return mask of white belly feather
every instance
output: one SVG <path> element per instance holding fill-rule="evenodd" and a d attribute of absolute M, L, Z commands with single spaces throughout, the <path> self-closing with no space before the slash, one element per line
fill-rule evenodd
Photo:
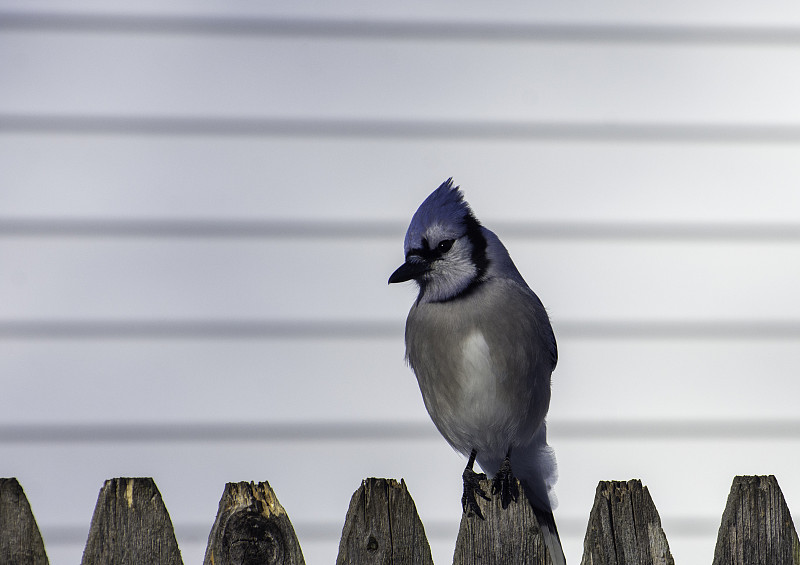
<path fill-rule="evenodd" d="M 475 329 L 463 340 L 461 349 L 462 355 L 460 376 L 462 397 L 460 403 L 461 407 L 475 423 L 475 427 L 479 428 L 489 424 L 496 424 L 497 398 L 497 377 L 493 365 L 489 346 L 480 330 Z"/>
<path fill-rule="evenodd" d="M 490 347 L 481 331 L 474 328 L 461 342 L 461 370 L 454 376 L 459 382 L 459 398 L 454 400 L 452 407 L 454 413 L 450 415 L 452 419 L 447 426 L 451 441 L 467 453 L 473 448 L 484 453 L 498 449 L 505 442 L 497 442 L 498 433 L 502 434 L 510 427 L 515 427 L 515 422 L 508 422 L 508 408 L 502 395 L 498 394 L 498 387 L 504 376 L 497 373 L 492 357 Z"/>

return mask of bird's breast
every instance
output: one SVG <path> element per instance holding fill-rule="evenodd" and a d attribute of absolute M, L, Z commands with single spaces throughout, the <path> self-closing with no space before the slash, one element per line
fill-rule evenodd
<path fill-rule="evenodd" d="M 469 326 L 447 332 L 435 332 L 435 337 L 431 333 L 424 343 L 409 344 L 409 359 L 415 371 L 426 407 L 432 419 L 443 436 L 458 450 L 468 454 L 473 447 L 486 452 L 501 432 L 517 425 L 519 417 L 512 414 L 515 402 L 510 402 L 504 384 L 508 377 L 498 370 L 490 344 L 483 332 L 477 326 Z"/>
<path fill-rule="evenodd" d="M 549 405 L 551 360 L 539 322 L 538 301 L 528 292 L 510 282 L 497 281 L 492 285 L 486 285 L 467 300 L 440 303 L 416 304 L 409 314 L 406 329 L 407 358 L 416 375 L 427 410 L 442 435 L 458 450 L 468 454 L 471 449 L 498 451 L 501 460 L 510 445 L 522 445 L 530 441 L 540 426 Z M 542 310 L 541 325 L 550 328 Z"/>
<path fill-rule="evenodd" d="M 492 401 L 495 396 L 497 375 L 493 366 L 490 348 L 483 333 L 477 328 L 471 330 L 461 342 L 460 351 L 460 371 L 454 377 L 458 379 L 461 396 L 461 402 L 473 406 L 477 410 L 481 405 Z"/>

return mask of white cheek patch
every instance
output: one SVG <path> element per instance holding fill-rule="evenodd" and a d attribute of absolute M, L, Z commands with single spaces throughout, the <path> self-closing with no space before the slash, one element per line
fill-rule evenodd
<path fill-rule="evenodd" d="M 432 263 L 431 269 L 426 276 L 427 289 L 426 293 L 430 300 L 436 301 L 449 299 L 459 294 L 473 282 L 477 273 L 477 269 L 471 260 L 471 253 L 468 243 L 463 240 L 456 240 L 451 250 Z"/>

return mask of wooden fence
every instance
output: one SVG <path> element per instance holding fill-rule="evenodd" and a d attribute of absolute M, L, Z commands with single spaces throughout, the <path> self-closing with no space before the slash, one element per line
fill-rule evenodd
<path fill-rule="evenodd" d="M 154 481 L 149 478 L 117 478 L 106 481 L 99 494 L 82 560 L 82 565 L 176 565 L 183 564 L 170 519 Z M 423 526 L 404 481 L 371 478 L 364 480 L 352 497 L 343 528 L 336 565 L 432 565 L 431 554 Z M 303 554 L 291 522 L 268 483 L 227 483 L 208 542 L 203 565 L 304 565 Z M 800 565 L 800 543 L 782 493 L 774 476 L 735 477 L 720 525 L 713 565 Z M 602 481 L 598 485 L 585 536 L 582 565 L 674 565 L 660 519 L 648 491 L 638 479 L 626 482 Z M 503 510 L 496 496 L 489 501 L 479 500 L 486 520 L 463 517 L 456 544 L 453 565 L 527 564 L 544 565 L 552 563 L 541 539 L 541 532 L 532 511 L 523 500 Z M 48 563 L 42 539 L 25 494 L 16 479 L 0 479 L 0 565 L 42 565 Z"/>

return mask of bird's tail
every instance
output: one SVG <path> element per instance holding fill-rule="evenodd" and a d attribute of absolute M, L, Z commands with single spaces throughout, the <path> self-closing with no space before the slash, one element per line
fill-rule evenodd
<path fill-rule="evenodd" d="M 541 529 L 544 542 L 547 549 L 550 555 L 553 565 L 566 565 L 566 561 L 558 532 L 552 511 L 538 508 L 532 504 L 533 510 Z"/>
<path fill-rule="evenodd" d="M 554 488 L 558 475 L 555 453 L 552 447 L 546 444 L 546 424 L 542 423 L 532 441 L 525 447 L 513 450 L 511 454 L 511 463 L 514 473 L 525 485 L 526 495 L 534 507 L 551 510 L 556 508 L 557 504 Z"/>
<path fill-rule="evenodd" d="M 544 422 L 538 431 L 530 448 L 521 452 L 525 454 L 523 459 L 514 461 L 512 452 L 512 467 L 519 478 L 526 496 L 530 503 L 541 529 L 546 546 L 551 556 L 553 565 L 565 565 L 566 561 L 552 511 L 556 507 L 557 503 L 553 488 L 557 480 L 557 465 L 554 451 L 546 442 L 546 425 Z"/>

